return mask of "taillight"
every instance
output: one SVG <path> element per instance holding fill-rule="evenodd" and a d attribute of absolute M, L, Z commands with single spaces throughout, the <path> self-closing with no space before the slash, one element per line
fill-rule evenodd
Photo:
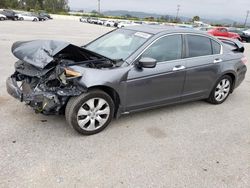
<path fill-rule="evenodd" d="M 241 58 L 241 62 L 244 64 L 247 64 L 247 58 L 245 56 Z"/>

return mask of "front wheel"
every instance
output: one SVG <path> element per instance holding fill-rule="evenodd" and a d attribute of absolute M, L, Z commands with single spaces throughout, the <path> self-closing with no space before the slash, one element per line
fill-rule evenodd
<path fill-rule="evenodd" d="M 100 90 L 93 90 L 83 94 L 77 97 L 74 97 L 70 99 L 66 107 L 65 113 L 66 121 L 78 132 L 85 135 L 90 135 L 98 133 L 105 129 L 111 121 L 113 117 L 114 113 L 114 104 L 112 98 L 106 93 Z"/>
<path fill-rule="evenodd" d="M 230 76 L 226 75 L 219 79 L 219 80 L 216 84 L 209 97 L 207 100 L 209 102 L 213 104 L 220 104 L 224 102 L 228 97 L 231 91 L 232 87 L 232 78 Z"/>

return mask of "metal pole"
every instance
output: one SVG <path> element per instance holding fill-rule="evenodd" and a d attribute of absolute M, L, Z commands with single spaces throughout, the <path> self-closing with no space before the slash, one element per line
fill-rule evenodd
<path fill-rule="evenodd" d="M 246 27 L 247 22 L 250 11 L 248 9 L 247 13 L 244 24 L 244 27 Z"/>
<path fill-rule="evenodd" d="M 98 13 L 100 14 L 101 13 L 100 6 L 100 0 L 98 0 Z"/>
<path fill-rule="evenodd" d="M 177 10 L 176 19 L 176 23 L 178 20 L 180 8 L 180 5 L 177 5 Z"/>

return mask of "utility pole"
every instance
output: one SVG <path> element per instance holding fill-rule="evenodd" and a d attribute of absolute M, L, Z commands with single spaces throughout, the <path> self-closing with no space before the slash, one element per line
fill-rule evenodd
<path fill-rule="evenodd" d="M 98 12 L 100 15 L 101 11 L 100 4 L 100 0 L 98 0 Z"/>
<path fill-rule="evenodd" d="M 177 11 L 176 18 L 176 22 L 178 22 L 179 13 L 180 9 L 180 5 L 177 5 Z"/>
<path fill-rule="evenodd" d="M 244 26 L 246 27 L 247 22 L 250 11 L 248 9 L 247 11 L 246 18 L 245 19 Z"/>

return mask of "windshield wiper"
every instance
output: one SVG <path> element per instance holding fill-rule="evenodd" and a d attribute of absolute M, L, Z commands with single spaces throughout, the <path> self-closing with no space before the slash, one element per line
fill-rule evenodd
<path fill-rule="evenodd" d="M 105 58 L 102 59 L 88 60 L 77 62 L 72 61 L 65 63 L 68 65 L 66 66 L 71 66 L 85 64 L 90 63 L 94 63 L 98 61 L 100 62 L 101 61 L 107 61 L 107 59 L 103 59 Z"/>
<path fill-rule="evenodd" d="M 116 64 L 120 62 L 124 63 L 122 62 L 124 62 L 129 65 L 129 63 L 125 60 L 122 58 L 118 59 L 113 59 L 114 63 Z"/>
<path fill-rule="evenodd" d="M 124 62 L 128 64 L 129 66 L 129 63 L 122 58 L 118 59 L 113 59 L 98 53 L 94 51 L 90 50 L 86 48 L 86 44 L 85 46 L 81 46 L 81 48 L 86 49 L 84 50 L 90 51 L 103 57 L 107 59 L 106 60 L 108 59 L 109 60 L 114 64 L 118 64 L 120 62 Z"/>

